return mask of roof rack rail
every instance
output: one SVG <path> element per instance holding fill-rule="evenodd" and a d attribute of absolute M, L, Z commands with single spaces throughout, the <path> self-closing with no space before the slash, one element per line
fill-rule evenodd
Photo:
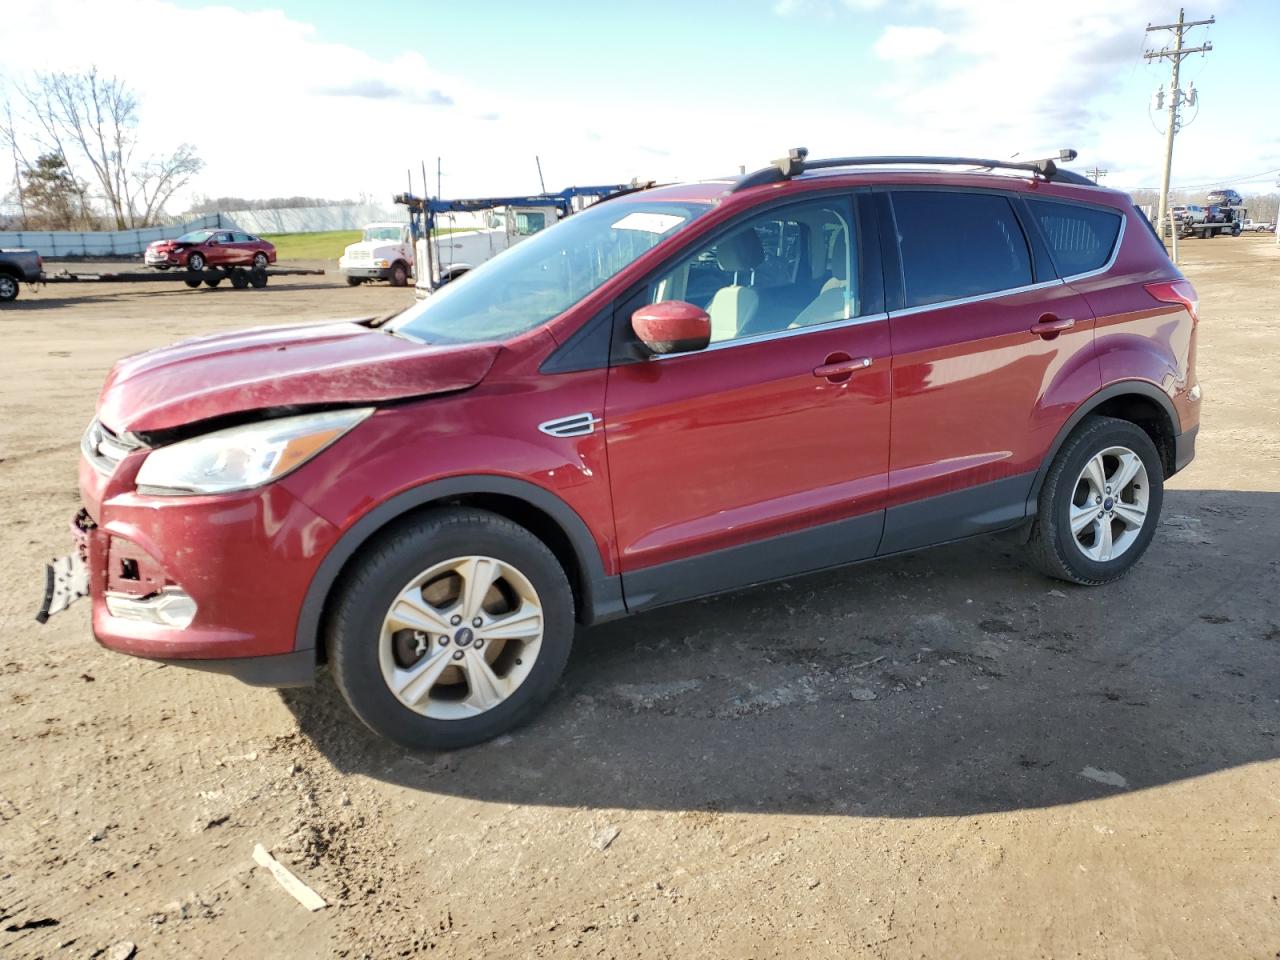
<path fill-rule="evenodd" d="M 962 157 L 897 155 L 852 157 L 809 160 L 807 147 L 789 149 L 787 156 L 777 159 L 770 165 L 739 178 L 729 192 L 735 192 L 759 185 L 782 182 L 812 170 L 861 166 L 882 166 L 916 164 L 970 166 L 991 169 L 1006 169 L 1026 171 L 1046 179 L 1091 186 L 1096 184 L 1081 174 L 1059 168 L 1057 163 L 1075 160 L 1078 152 L 1073 149 L 1061 149 L 1056 157 L 1025 161 L 1002 160 Z"/>

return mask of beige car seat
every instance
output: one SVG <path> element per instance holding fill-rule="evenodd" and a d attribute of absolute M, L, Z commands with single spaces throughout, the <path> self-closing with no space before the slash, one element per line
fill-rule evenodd
<path fill-rule="evenodd" d="M 849 303 L 848 292 L 848 266 L 844 233 L 837 233 L 832 244 L 829 259 L 832 276 L 823 284 L 817 297 L 803 309 L 788 328 L 794 328 L 848 319 L 847 308 Z"/>
<path fill-rule="evenodd" d="M 734 339 L 755 317 L 760 307 L 760 296 L 751 286 L 742 284 L 742 280 L 750 281 L 750 273 L 765 259 L 759 238 L 754 229 L 749 228 L 723 239 L 716 244 L 716 257 L 720 269 L 734 274 L 734 283 L 715 292 L 707 310 L 711 323 L 711 342 Z"/>

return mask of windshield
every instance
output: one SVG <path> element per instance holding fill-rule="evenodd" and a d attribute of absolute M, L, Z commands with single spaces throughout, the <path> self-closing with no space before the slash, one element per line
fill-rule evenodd
<path fill-rule="evenodd" d="M 178 238 L 177 243 L 199 244 L 206 241 L 213 235 L 213 231 L 207 230 L 198 230 L 183 235 Z"/>
<path fill-rule="evenodd" d="M 368 227 L 364 229 L 363 238 L 363 242 L 376 241 L 399 241 L 401 234 L 401 228 L 396 226 L 381 226 L 377 227 Z"/>
<path fill-rule="evenodd" d="M 710 208 L 710 204 L 690 202 L 662 202 L 621 199 L 597 204 L 531 236 L 405 311 L 388 325 L 391 329 L 431 343 L 466 343 L 506 339 L 545 323 L 588 295 L 645 252 L 676 233 Z"/>

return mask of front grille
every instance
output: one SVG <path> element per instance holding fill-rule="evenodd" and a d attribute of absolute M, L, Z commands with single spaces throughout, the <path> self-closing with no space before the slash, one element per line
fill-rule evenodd
<path fill-rule="evenodd" d="M 372 259 L 372 253 L 368 250 L 357 250 L 351 252 L 348 256 L 348 260 L 353 262 L 358 261 L 368 261 Z"/>
<path fill-rule="evenodd" d="M 82 439 L 82 452 L 96 470 L 105 475 L 110 475 L 127 455 L 143 445 L 129 435 L 119 436 L 115 434 L 95 419 L 91 422 Z"/>

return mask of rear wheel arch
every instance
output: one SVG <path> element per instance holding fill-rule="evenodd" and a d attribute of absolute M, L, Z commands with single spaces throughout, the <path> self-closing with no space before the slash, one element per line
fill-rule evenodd
<path fill-rule="evenodd" d="M 1061 428 L 1047 452 L 1037 473 L 1028 496 L 1028 517 L 1034 514 L 1040 490 L 1055 458 L 1065 442 L 1088 416 L 1106 416 L 1133 422 L 1146 432 L 1156 447 L 1167 479 L 1176 471 L 1175 460 L 1176 456 L 1175 439 L 1181 431 L 1179 417 L 1169 397 L 1151 381 L 1124 381 L 1107 386 L 1082 403 Z"/>
<path fill-rule="evenodd" d="M 543 542 L 562 564 L 574 594 L 576 620 L 585 624 L 615 617 L 625 612 L 619 578 L 606 575 L 598 548 L 584 520 L 567 504 L 553 493 L 526 481 L 497 476 L 466 476 L 434 481 L 395 496 L 364 515 L 344 533 L 322 561 L 305 595 L 296 630 L 294 650 L 317 649 L 331 602 L 341 581 L 363 552 L 375 542 L 408 523 L 420 512 L 451 506 L 465 506 L 485 510 L 515 522 Z"/>

